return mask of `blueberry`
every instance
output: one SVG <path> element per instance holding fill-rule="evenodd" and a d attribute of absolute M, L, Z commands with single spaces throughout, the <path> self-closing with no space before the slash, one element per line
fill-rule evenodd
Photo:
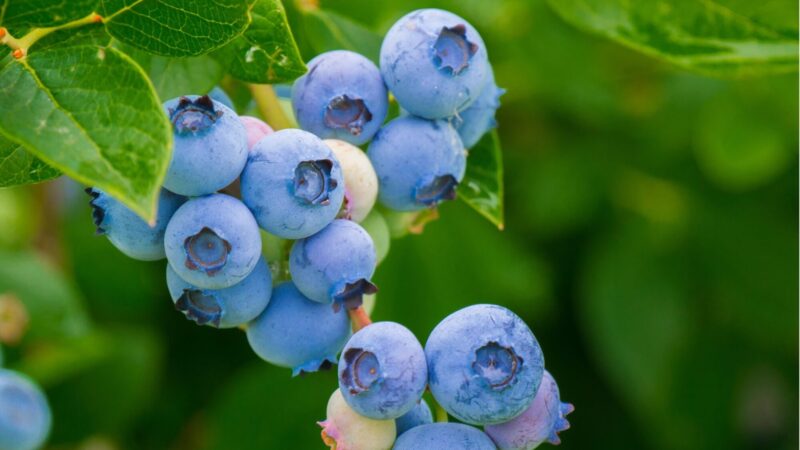
<path fill-rule="evenodd" d="M 496 450 L 495 446 L 489 437 L 478 429 L 464 424 L 440 422 L 417 426 L 407 431 L 397 438 L 393 450 Z"/>
<path fill-rule="evenodd" d="M 559 432 L 570 428 L 565 416 L 574 410 L 573 405 L 561 402 L 558 386 L 549 372 L 545 371 L 539 388 L 532 404 L 519 416 L 508 422 L 486 426 L 485 431 L 501 450 L 527 450 L 535 448 L 544 442 L 556 445 L 560 444 Z"/>
<path fill-rule="evenodd" d="M 427 367 L 424 351 L 415 336 L 406 328 L 394 322 L 377 322 L 363 328 L 353 335 L 344 347 L 338 370 L 339 378 L 339 387 L 347 403 L 359 414 L 375 419 L 395 419 L 410 411 L 422 397 L 427 383 Z"/>
<path fill-rule="evenodd" d="M 339 164 L 329 147 L 313 134 L 298 129 L 285 129 L 268 135 L 259 141 L 251 152 L 241 178 L 241 188 L 243 201 L 251 210 L 262 228 L 275 235 L 289 239 L 303 238 L 318 232 L 332 221 L 338 213 L 344 197 L 344 181 Z"/>
<path fill-rule="evenodd" d="M 239 118 L 246 130 L 248 150 L 252 150 L 258 142 L 264 137 L 274 132 L 274 130 L 265 122 L 255 117 L 249 116 L 240 116 Z"/>
<path fill-rule="evenodd" d="M 504 94 L 505 90 L 500 88 L 496 84 L 492 70 L 490 68 L 488 79 L 476 101 L 463 111 L 454 119 L 454 123 L 465 147 L 470 148 L 474 146 L 486 132 L 496 127 L 495 113 L 500 105 L 499 97 Z"/>
<path fill-rule="evenodd" d="M 544 362 L 539 344 L 527 325 L 514 313 L 500 306 L 480 304 L 461 309 L 442 320 L 432 332 L 426 344 L 425 351 L 429 368 L 429 383 L 432 394 L 444 409 L 462 422 L 485 425 L 505 422 L 521 414 L 532 402 L 542 378 Z"/>
<path fill-rule="evenodd" d="M 345 185 L 343 216 L 356 222 L 362 222 L 370 212 L 376 200 L 378 193 L 378 183 L 377 176 L 370 160 L 362 150 L 355 146 L 344 141 L 333 139 L 328 139 L 324 141 L 332 150 L 342 169 Z"/>
<path fill-rule="evenodd" d="M 401 106 L 412 114 L 431 119 L 438 119 L 452 116 L 468 107 L 478 96 L 488 76 L 489 64 L 485 45 L 477 31 L 462 18 L 449 12 L 436 9 L 424 9 L 411 12 L 396 22 L 384 37 L 380 52 L 380 69 L 386 84 Z"/>
<path fill-rule="evenodd" d="M 242 325 L 254 319 L 265 309 L 270 299 L 272 288 L 272 279 L 270 271 L 264 259 L 260 258 L 254 269 L 240 282 L 230 287 L 217 290 L 202 289 L 188 283 L 178 276 L 168 263 L 167 268 L 167 283 L 171 297 L 177 309 L 185 314 L 187 318 L 194 321 L 199 325 L 209 325 L 219 328 L 230 328 Z"/>
<path fill-rule="evenodd" d="M 167 227 L 164 241 L 168 262 L 178 275 L 192 285 L 205 289 L 220 289 L 232 286 L 248 276 L 259 260 L 261 248 L 261 239 L 256 221 L 248 210 L 239 200 L 224 194 L 215 194 L 189 200 L 175 212 Z"/>
<path fill-rule="evenodd" d="M 376 252 L 371 238 L 365 230 L 354 222 L 342 219 L 337 219 L 315 235 L 296 241 L 291 250 L 289 258 L 289 269 L 293 280 L 299 290 L 310 299 L 324 303 L 333 303 L 334 309 L 338 309 L 342 305 L 352 309 L 361 305 L 363 294 L 371 294 L 376 292 L 377 288 L 370 280 L 376 268 Z"/>
<path fill-rule="evenodd" d="M 402 211 L 413 211 L 435 206 L 442 201 L 455 198 L 457 185 L 463 178 L 466 166 L 466 153 L 457 132 L 447 121 L 431 121 L 411 116 L 396 118 L 382 128 L 369 146 L 368 155 L 378 176 L 380 185 L 379 198 L 382 203 L 389 208 Z"/>
<path fill-rule="evenodd" d="M 290 282 L 285 282 L 275 288 L 268 306 L 258 317 L 247 326 L 247 338 L 251 347 L 259 357 L 275 365 L 292 368 L 294 375 L 304 372 L 314 372 L 322 368 L 328 368 L 337 361 L 336 356 L 350 336 L 350 323 L 348 315 L 343 309 L 335 313 L 330 306 L 309 300 Z"/>
<path fill-rule="evenodd" d="M 10 370 L 0 369 L 0 449 L 7 450 L 31 450 L 39 448 L 43 445 L 49 433 L 51 425 L 51 410 L 41 389 L 26 377 Z"/>
<path fill-rule="evenodd" d="M 235 110 L 233 102 L 228 94 L 222 89 L 218 86 L 215 86 L 207 95 L 213 100 L 224 105 L 230 109 Z"/>
<path fill-rule="evenodd" d="M 376 420 L 365 417 L 352 410 L 342 397 L 341 392 L 337 389 L 331 396 L 327 405 L 326 420 L 317 423 L 323 428 L 322 437 L 324 443 L 334 449 L 345 450 L 386 450 L 390 449 L 395 439 L 395 420 Z"/>
<path fill-rule="evenodd" d="M 433 418 L 431 410 L 426 401 L 422 399 L 408 412 L 395 420 L 397 431 L 397 435 L 399 436 L 414 427 L 427 424 L 433 423 Z"/>
<path fill-rule="evenodd" d="M 234 111 L 220 103 L 212 100 L 207 96 L 187 96 L 165 102 L 164 107 L 173 126 L 173 144 L 172 157 L 164 182 L 164 187 L 181 195 L 196 196 L 213 193 L 233 182 L 240 174 L 247 160 L 247 139 L 244 127 Z"/>
<path fill-rule="evenodd" d="M 86 191 L 91 197 L 92 214 L 97 234 L 106 236 L 113 245 L 127 256 L 138 260 L 151 261 L 165 258 L 164 239 L 165 231 L 170 218 L 186 199 L 165 189 L 161 189 L 158 201 L 158 208 L 155 223 L 151 226 L 136 214 L 121 203 L 97 188 L 87 188 Z"/>
<path fill-rule="evenodd" d="M 368 142 L 377 131 L 385 119 L 388 109 L 388 94 L 379 70 L 368 58 L 350 51 L 338 50 L 320 54 L 308 63 L 308 72 L 296 80 L 292 89 L 292 103 L 296 119 L 302 128 L 322 138 L 331 138 L 340 139 L 358 145 Z"/>

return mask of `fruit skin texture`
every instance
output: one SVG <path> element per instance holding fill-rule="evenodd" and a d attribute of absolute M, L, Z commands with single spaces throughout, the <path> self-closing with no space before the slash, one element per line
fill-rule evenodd
<path fill-rule="evenodd" d="M 487 79 L 489 68 L 488 56 L 483 40 L 475 29 L 462 18 L 449 12 L 437 9 L 422 9 L 411 12 L 396 22 L 385 35 L 380 52 L 380 69 L 387 86 L 397 99 L 402 108 L 414 115 L 430 119 L 439 119 L 452 116 L 468 107 L 478 96 Z"/>
<path fill-rule="evenodd" d="M 0 369 L 0 448 L 4 450 L 31 450 L 39 448 L 43 445 L 49 433 L 51 426 L 51 411 L 46 398 L 40 388 L 26 377 L 13 371 L 5 369 Z"/>
<path fill-rule="evenodd" d="M 348 406 L 338 389 L 331 396 L 327 405 L 326 420 L 317 423 L 323 428 L 322 438 L 326 445 L 337 450 L 390 450 L 395 439 L 395 422 L 391 420 L 377 420 L 368 418 L 358 414 Z"/>
<path fill-rule="evenodd" d="M 195 321 L 199 325 L 207 325 L 219 328 L 231 328 L 245 324 L 259 315 L 268 305 L 272 291 L 272 279 L 270 271 L 262 256 L 248 276 L 240 282 L 229 287 L 217 290 L 201 289 L 186 282 L 167 263 L 167 284 L 172 299 L 177 309 L 185 314 L 188 319 Z"/>
<path fill-rule="evenodd" d="M 496 305 L 479 304 L 467 307 L 453 313 L 440 322 L 433 330 L 426 344 L 425 349 L 429 370 L 429 384 L 432 394 L 444 409 L 462 422 L 479 425 L 493 424 L 505 422 L 521 414 L 532 403 L 543 375 L 544 362 L 541 349 L 535 337 L 526 324 L 510 310 Z"/>
<path fill-rule="evenodd" d="M 486 132 L 496 127 L 495 113 L 500 105 L 500 98 L 506 91 L 498 87 L 495 82 L 493 71 L 490 68 L 488 79 L 479 96 L 468 108 L 458 114 L 454 120 L 454 124 L 461 138 L 465 148 L 472 148 Z"/>
<path fill-rule="evenodd" d="M 435 206 L 442 201 L 455 198 L 457 184 L 463 179 L 466 167 L 466 153 L 460 138 L 454 128 L 447 121 L 431 121 L 411 116 L 396 118 L 382 128 L 369 146 L 368 155 L 378 176 L 380 185 L 379 198 L 382 203 L 389 208 L 401 211 L 413 211 Z"/>
<path fill-rule="evenodd" d="M 378 192 L 378 179 L 372 164 L 366 154 L 359 148 L 344 141 L 333 139 L 325 139 L 324 143 L 330 147 L 341 166 L 345 182 L 344 213 L 344 218 L 360 223 L 365 219 L 372 209 L 377 198 Z"/>
<path fill-rule="evenodd" d="M 273 291 L 269 305 L 260 315 L 247 326 L 247 338 L 251 347 L 259 357 L 278 366 L 292 368 L 294 377 L 302 372 L 314 372 L 337 362 L 336 356 L 350 336 L 350 320 L 345 310 L 334 312 L 330 306 L 309 300 L 299 292 L 293 283 L 286 282 L 277 286 Z"/>
<path fill-rule="evenodd" d="M 255 220 L 246 207 L 236 198 L 223 194 L 214 194 L 189 200 L 177 210 L 167 226 L 164 242 L 168 261 L 177 274 L 188 283 L 204 289 L 220 289 L 229 287 L 241 281 L 250 274 L 260 258 L 261 244 L 261 237 Z"/>
<path fill-rule="evenodd" d="M 273 133 L 274 131 L 267 123 L 255 117 L 249 116 L 240 116 L 239 118 L 246 130 L 247 142 L 248 150 L 252 150 L 259 140 L 268 135 Z"/>
<path fill-rule="evenodd" d="M 338 367 L 339 387 L 346 402 L 359 414 L 375 419 L 395 419 L 410 411 L 422 397 L 427 383 L 427 367 L 424 351 L 414 335 L 402 325 L 392 322 L 376 322 L 361 329 L 352 336 L 343 349 L 340 363 Z"/>
<path fill-rule="evenodd" d="M 296 119 L 302 128 L 324 139 L 329 138 L 339 139 L 358 145 L 368 142 L 384 122 L 388 109 L 388 94 L 379 70 L 371 61 L 359 54 L 344 50 L 337 50 L 320 54 L 308 63 L 308 72 L 294 82 L 292 90 L 292 103 Z"/>
<path fill-rule="evenodd" d="M 544 442 L 556 445 L 560 444 L 559 432 L 568 429 L 570 425 L 565 416 L 574 410 L 573 405 L 561 402 L 557 384 L 549 372 L 545 371 L 539 388 L 533 402 L 529 408 L 519 416 L 506 423 L 486 426 L 485 431 L 492 439 L 500 450 L 532 450 Z"/>
<path fill-rule="evenodd" d="M 164 108 L 173 125 L 173 146 L 172 157 L 164 182 L 164 187 L 173 192 L 187 196 L 197 196 L 214 193 L 230 184 L 239 176 L 247 160 L 247 141 L 245 129 L 235 112 L 221 103 L 212 100 L 207 96 L 187 96 L 173 99 L 164 103 Z"/>
<path fill-rule="evenodd" d="M 289 239 L 300 239 L 318 232 L 332 221 L 338 213 L 344 197 L 344 179 L 338 162 L 329 147 L 313 134 L 298 129 L 287 129 L 275 132 L 261 139 L 252 150 L 241 178 L 242 199 L 252 212 L 261 227 L 272 234 Z"/>
<path fill-rule="evenodd" d="M 438 422 L 412 428 L 397 438 L 393 450 L 496 450 L 495 445 L 487 435 L 478 429 L 467 425 L 455 423 Z"/>
<path fill-rule="evenodd" d="M 105 235 L 114 246 L 127 256 L 141 261 L 153 261 L 165 258 L 164 240 L 165 230 L 170 219 L 177 209 L 185 202 L 186 198 L 163 189 L 159 192 L 158 207 L 155 223 L 152 227 L 135 213 L 121 203 L 97 188 L 87 188 L 86 192 L 92 197 L 90 204 L 93 209 L 93 219 L 97 229 L 97 234 Z"/>
<path fill-rule="evenodd" d="M 395 420 L 397 431 L 397 435 L 399 436 L 414 427 L 427 424 L 433 423 L 433 416 L 430 408 L 426 401 L 422 399 L 408 412 Z"/>
<path fill-rule="evenodd" d="M 301 292 L 311 300 L 327 304 L 332 302 L 336 309 L 342 305 L 354 309 L 361 304 L 363 294 L 377 293 L 377 288 L 370 281 L 376 266 L 376 253 L 371 237 L 363 228 L 354 222 L 343 219 L 336 219 L 318 233 L 306 238 L 298 240 L 293 244 L 289 258 L 289 269 L 294 283 Z"/>

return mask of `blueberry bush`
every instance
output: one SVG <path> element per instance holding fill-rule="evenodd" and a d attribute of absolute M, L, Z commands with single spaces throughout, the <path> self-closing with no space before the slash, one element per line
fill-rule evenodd
<path fill-rule="evenodd" d="M 757 3 L 734 0 L 367 1 L 363 0 L 0 0 L 0 407 L 0 449 L 377 449 L 527 449 L 556 444 L 568 448 L 673 449 L 790 449 L 798 447 L 798 220 L 798 6 L 787 0 Z"/>

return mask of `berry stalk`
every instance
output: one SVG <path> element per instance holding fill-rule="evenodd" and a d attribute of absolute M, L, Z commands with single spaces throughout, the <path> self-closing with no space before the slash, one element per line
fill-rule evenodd
<path fill-rule="evenodd" d="M 349 315 L 352 323 L 353 331 L 356 332 L 372 323 L 372 321 L 363 306 L 358 306 L 360 307 L 353 309 L 347 311 Z"/>

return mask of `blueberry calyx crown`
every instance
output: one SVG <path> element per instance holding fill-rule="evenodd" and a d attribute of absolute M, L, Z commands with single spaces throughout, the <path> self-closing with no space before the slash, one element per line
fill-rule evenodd
<path fill-rule="evenodd" d="M 333 305 L 333 311 L 338 312 L 342 305 L 349 310 L 355 309 L 362 305 L 363 299 L 363 295 L 368 295 L 377 293 L 378 289 L 376 285 L 367 279 L 362 278 L 352 282 L 347 282 L 340 288 L 332 295 Z"/>
<path fill-rule="evenodd" d="M 554 423 L 550 434 L 547 439 L 547 442 L 553 445 L 558 445 L 562 442 L 557 434 L 570 428 L 570 424 L 566 417 L 569 414 L 575 410 L 573 404 L 561 402 L 558 407 L 559 414 Z"/>
<path fill-rule="evenodd" d="M 477 349 L 475 353 L 475 359 L 472 364 L 473 369 L 477 375 L 487 382 L 490 387 L 494 389 L 503 388 L 509 385 L 514 379 L 522 364 L 522 358 L 515 353 L 512 347 L 505 347 L 500 345 L 496 342 L 488 342 L 487 344 Z"/>
<path fill-rule="evenodd" d="M 188 319 L 192 320 L 199 325 L 211 324 L 215 327 L 219 327 L 222 314 L 222 309 L 215 297 L 211 295 L 205 295 L 201 290 L 191 289 L 184 289 L 182 294 L 175 303 L 175 308 L 184 314 Z"/>
<path fill-rule="evenodd" d="M 207 94 L 198 98 L 193 101 L 186 97 L 181 97 L 176 108 L 169 109 L 170 120 L 177 133 L 181 134 L 196 133 L 201 132 L 211 127 L 223 114 L 223 110 L 216 110 L 214 103 Z"/>
<path fill-rule="evenodd" d="M 295 169 L 294 184 L 294 195 L 298 198 L 310 205 L 328 205 L 330 202 L 330 192 L 337 188 L 338 184 L 336 180 L 331 179 L 331 173 L 333 166 L 333 162 L 329 159 L 304 161 L 297 165 Z"/>
<path fill-rule="evenodd" d="M 443 27 L 433 45 L 433 60 L 438 69 L 444 73 L 450 75 L 458 75 L 469 66 L 469 62 L 472 57 L 478 50 L 478 45 L 469 41 L 466 37 L 466 26 L 463 24 L 459 24 L 452 27 Z"/>
<path fill-rule="evenodd" d="M 106 234 L 106 230 L 101 226 L 105 218 L 105 209 L 101 207 L 98 203 L 98 199 L 100 196 L 100 192 L 91 187 L 89 187 L 84 190 L 91 198 L 89 204 L 92 208 L 92 218 L 93 222 L 96 227 L 95 235 L 102 235 Z"/>
<path fill-rule="evenodd" d="M 340 95 L 333 98 L 326 106 L 324 120 L 327 127 L 338 129 L 346 129 L 354 136 L 360 135 L 364 125 L 372 120 L 372 114 L 366 106 L 363 100 L 359 98 L 352 98 L 347 95 Z"/>
<path fill-rule="evenodd" d="M 434 178 L 432 182 L 416 189 L 415 194 L 415 201 L 420 204 L 427 206 L 434 206 L 444 200 L 452 200 L 456 198 L 456 189 L 459 183 L 453 175 L 445 174 Z"/>
<path fill-rule="evenodd" d="M 186 267 L 192 270 L 202 270 L 209 276 L 213 276 L 226 264 L 228 255 L 231 251 L 232 247 L 230 243 L 219 236 L 210 228 L 204 227 L 200 232 L 187 238 L 184 243 L 186 255 Z"/>
<path fill-rule="evenodd" d="M 368 391 L 372 385 L 378 381 L 380 377 L 380 364 L 377 358 L 373 353 L 360 348 L 351 348 L 344 353 L 345 368 L 341 376 L 343 384 L 346 385 L 351 394 L 356 395 L 362 392 Z"/>

